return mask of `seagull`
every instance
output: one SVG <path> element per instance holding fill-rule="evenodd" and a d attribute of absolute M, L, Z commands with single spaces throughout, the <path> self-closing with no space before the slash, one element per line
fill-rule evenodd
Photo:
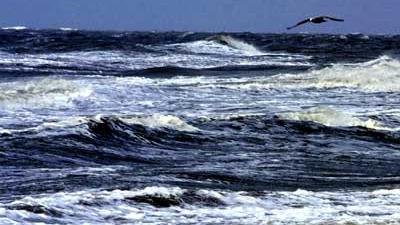
<path fill-rule="evenodd" d="M 318 24 L 321 23 L 327 22 L 329 20 L 340 22 L 341 22 L 345 21 L 343 19 L 339 19 L 327 16 L 320 16 L 316 17 L 311 17 L 306 19 L 302 21 L 297 23 L 296 25 L 289 27 L 287 27 L 287 30 L 289 30 L 296 27 L 309 22 Z"/>

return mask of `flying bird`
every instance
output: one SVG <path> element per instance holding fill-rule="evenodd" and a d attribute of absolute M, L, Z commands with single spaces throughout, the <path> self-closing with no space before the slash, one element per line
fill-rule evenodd
<path fill-rule="evenodd" d="M 327 16 L 319 16 L 317 17 L 311 17 L 299 22 L 295 25 L 290 27 L 287 27 L 287 30 L 289 30 L 296 27 L 309 22 L 317 24 L 327 22 L 329 20 L 340 22 L 341 22 L 345 21 L 343 19 L 339 19 Z"/>

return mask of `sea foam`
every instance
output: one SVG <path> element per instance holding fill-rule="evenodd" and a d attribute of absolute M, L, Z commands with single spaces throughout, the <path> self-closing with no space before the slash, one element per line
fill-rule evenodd
<path fill-rule="evenodd" d="M 21 81 L 5 82 L 0 84 L 0 105 L 6 109 L 25 108 L 35 108 L 59 106 L 63 106 L 70 105 L 74 99 L 88 97 L 92 92 L 91 88 L 87 86 L 81 86 L 75 82 L 63 79 L 51 78 L 38 78 L 34 79 Z"/>
<path fill-rule="evenodd" d="M 306 121 L 315 122 L 326 126 L 339 127 L 352 127 L 356 126 L 363 127 L 370 129 L 383 130 L 393 130 L 393 129 L 385 127 L 377 121 L 372 119 L 361 119 L 341 111 L 335 109 L 331 107 L 319 106 L 321 107 L 314 107 L 306 109 L 301 111 L 281 113 L 277 115 L 283 119 L 289 120 L 302 121 Z"/>

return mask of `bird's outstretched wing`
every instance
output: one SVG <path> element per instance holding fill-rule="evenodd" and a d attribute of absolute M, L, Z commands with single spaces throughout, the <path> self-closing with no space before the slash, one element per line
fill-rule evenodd
<path fill-rule="evenodd" d="M 342 22 L 345 20 L 341 19 L 340 19 L 327 16 L 324 16 L 324 18 L 335 21 Z"/>
<path fill-rule="evenodd" d="M 287 30 L 289 30 L 296 27 L 306 23 L 310 21 L 310 19 L 306 19 L 304 20 L 299 22 L 295 25 L 290 27 L 287 27 Z"/>

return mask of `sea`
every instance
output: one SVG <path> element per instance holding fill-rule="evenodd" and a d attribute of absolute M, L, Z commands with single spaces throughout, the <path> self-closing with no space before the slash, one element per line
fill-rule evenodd
<path fill-rule="evenodd" d="M 400 224 L 400 35 L 335 34 L 284 34 L 168 32 L 85 31 L 67 28 L 45 30 L 12 27 L 0 29 L 0 225 L 16 225 L 150 224 L 309 225 Z"/>

